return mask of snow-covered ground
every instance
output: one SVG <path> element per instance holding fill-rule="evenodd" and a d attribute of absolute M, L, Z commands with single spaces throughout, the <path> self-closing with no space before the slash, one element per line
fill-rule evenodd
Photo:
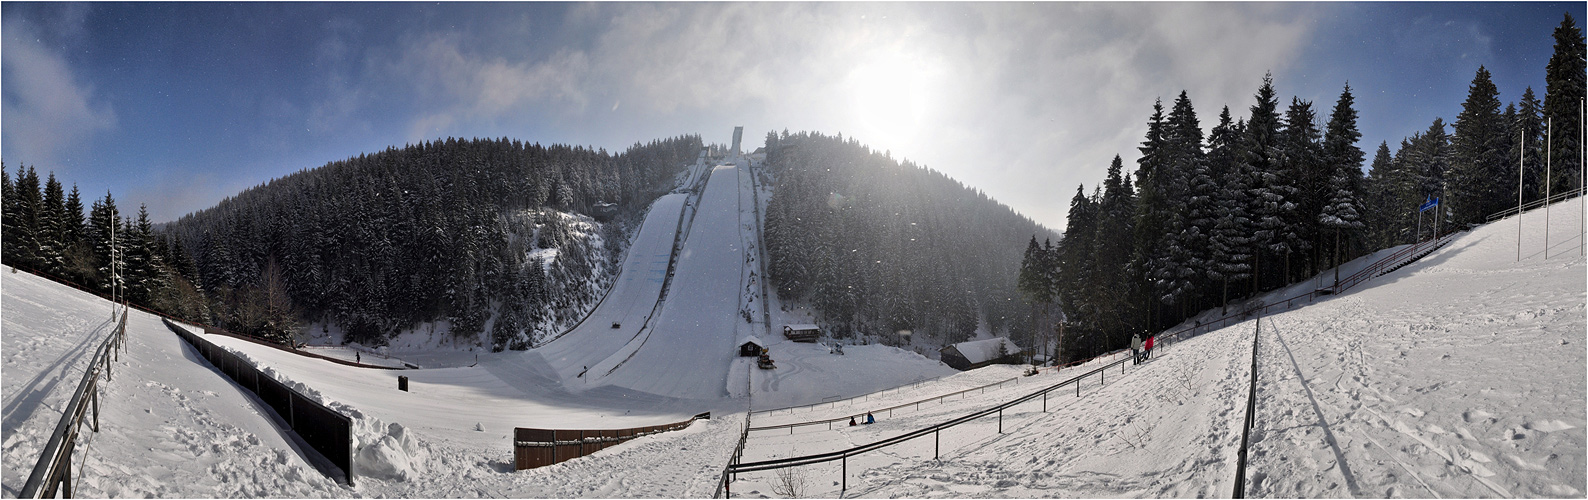
<path fill-rule="evenodd" d="M 912 386 L 841 403 L 751 418 L 756 427 L 838 417 L 976 387 L 1019 375 L 1016 367 L 993 367 L 957 374 L 912 352 L 881 346 L 847 346 L 842 357 L 822 346 L 769 339 L 777 370 L 755 370 L 746 358 L 733 358 L 741 271 L 740 208 L 731 207 L 734 166 L 714 171 L 686 246 L 695 263 L 682 262 L 651 341 L 596 388 L 566 388 L 567 378 L 538 351 L 480 354 L 478 366 L 395 371 L 350 367 L 222 337 L 207 336 L 352 414 L 360 449 L 355 486 L 340 485 L 308 464 L 304 450 L 264 404 L 205 363 L 153 316 L 134 311 L 129 321 L 129 348 L 104 387 L 100 433 L 85 432 L 77 460 L 78 496 L 708 497 L 737 440 L 745 409 L 816 403 L 922 381 Z M 1517 263 L 1515 218 L 1478 228 L 1419 262 L 1339 295 L 1263 319 L 1258 346 L 1256 421 L 1251 437 L 1248 495 L 1274 497 L 1581 497 L 1587 489 L 1588 292 L 1574 199 L 1553 210 L 1550 258 L 1544 259 L 1542 210 L 1524 216 L 1523 259 Z M 808 496 L 849 496 L 970 497 L 1185 497 L 1231 495 L 1252 360 L 1253 320 L 1165 346 L 1152 361 L 1087 379 L 1078 398 L 1069 388 L 1021 405 L 995 416 L 953 428 L 938 435 L 939 460 L 931 437 L 849 458 L 845 480 L 839 462 L 791 469 Z M 87 354 L 109 330 L 110 308 L 104 301 L 24 273 L 0 275 L 4 408 L 4 495 L 15 497 L 82 372 Z M 876 425 L 752 432 L 747 443 L 745 461 L 837 450 L 895 436 L 1003 402 L 1086 371 L 1078 367 L 878 416 Z M 716 418 L 542 469 L 512 471 L 510 428 L 616 428 L 678 421 L 708 409 Z M 735 496 L 774 496 L 775 471 L 742 474 L 731 488 Z M 726 395 L 735 383 L 748 387 L 750 399 Z M 396 391 L 397 375 L 409 375 L 411 392 Z M 649 220 L 629 257 L 641 256 Z M 719 178 L 730 187 L 712 192 Z"/>
<path fill-rule="evenodd" d="M 1552 215 L 1550 259 L 1543 258 L 1543 210 L 1525 215 L 1522 262 L 1516 262 L 1516 219 L 1481 227 L 1416 263 L 1343 294 L 1264 319 L 1258 349 L 1258 396 L 1245 493 L 1254 497 L 1581 497 L 1587 471 L 1585 382 L 1588 378 L 1588 312 L 1578 200 L 1558 206 Z M 1081 398 L 1060 390 L 1050 397 L 1046 414 L 1035 401 L 1005 411 L 1002 435 L 993 416 L 941 434 L 941 458 L 934 461 L 932 437 L 849 458 L 846 496 L 967 497 L 1191 497 L 1231 495 L 1250 372 L 1255 321 L 1245 322 L 1168 346 L 1144 366 L 1131 366 L 1106 386 L 1084 384 Z M 752 432 L 746 462 L 840 450 L 927 427 L 994 404 L 978 397 L 898 412 L 867 426 Z M 805 484 L 805 496 L 837 496 L 844 463 L 800 467 L 782 478 L 773 471 L 742 474 L 733 491 L 750 496 L 780 496 L 773 487 L 787 479 Z M 821 412 L 761 417 L 756 426 L 845 416 L 861 410 L 840 408 Z M 1031 385 L 991 388 L 985 398 L 1006 401 L 1032 391 Z M 1341 271 L 1371 263 L 1371 256 Z"/>

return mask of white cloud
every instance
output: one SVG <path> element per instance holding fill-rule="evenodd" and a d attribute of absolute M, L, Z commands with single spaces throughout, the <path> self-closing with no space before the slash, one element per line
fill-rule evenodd
<path fill-rule="evenodd" d="M 817 130 L 849 136 L 942 171 L 984 191 L 1050 227 L 1060 228 L 1076 183 L 1098 184 L 1115 153 L 1132 163 L 1154 98 L 1170 101 L 1183 89 L 1189 92 L 1205 128 L 1211 128 L 1222 105 L 1243 116 L 1265 71 L 1281 75 L 1310 36 L 1315 6 L 1290 4 L 1114 4 L 1110 3 L 1004 4 L 661 3 L 572 6 L 563 23 L 569 32 L 589 34 L 534 60 L 510 60 L 460 49 L 514 41 L 461 44 L 457 34 L 428 34 L 414 38 L 391 68 L 394 74 L 410 79 L 420 102 L 429 103 L 410 124 L 410 139 L 445 135 L 451 128 L 493 121 L 531 108 L 571 117 L 570 122 L 609 127 L 613 121 L 693 125 L 708 137 L 741 123 L 757 138 L 768 129 Z M 636 138 L 590 137 L 590 141 L 631 141 Z M 899 87 L 902 97 L 878 90 Z M 677 133 L 654 124 L 656 134 Z M 1275 82 L 1284 95 L 1286 81 Z"/>
<path fill-rule="evenodd" d="M 464 52 L 457 34 L 427 34 L 409 43 L 397 60 L 388 63 L 381 74 L 385 77 L 409 82 L 420 107 L 420 115 L 409 124 L 409 140 L 431 139 L 446 133 L 448 128 L 460 122 L 481 121 L 489 122 L 509 113 L 521 112 L 525 106 L 548 103 L 569 106 L 575 110 L 583 110 L 591 99 L 583 85 L 587 63 L 583 52 L 562 50 L 541 61 L 510 61 L 492 56 Z"/>
<path fill-rule="evenodd" d="M 4 42 L 0 52 L 0 73 L 3 77 L 3 109 L 2 140 L 3 154 L 6 160 L 47 164 L 52 169 L 63 167 L 62 162 L 71 160 L 61 154 L 90 139 L 96 132 L 114 129 L 117 115 L 106 103 L 94 102 L 92 86 L 79 80 L 63 56 L 42 44 L 30 25 L 8 18 L 3 22 Z"/>

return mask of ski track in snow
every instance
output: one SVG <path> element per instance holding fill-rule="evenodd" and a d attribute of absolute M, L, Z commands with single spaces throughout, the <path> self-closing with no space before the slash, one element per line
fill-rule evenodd
<path fill-rule="evenodd" d="M 625 347 L 640 325 L 577 331 L 541 350 L 481 355 L 479 366 L 399 371 L 357 369 L 220 337 L 211 339 L 354 417 L 360 458 L 355 486 L 340 485 L 304 460 L 304 452 L 268 407 L 212 368 L 150 314 L 131 313 L 128 348 L 104 385 L 99 434 L 84 427 L 77 457 L 77 494 L 90 497 L 709 497 L 738 437 L 744 409 L 810 404 L 898 386 L 898 390 L 752 417 L 754 426 L 843 417 L 1018 377 L 1018 367 L 995 366 L 957 374 L 910 351 L 878 346 L 847 346 L 845 356 L 830 355 L 825 346 L 766 339 L 779 366 L 767 371 L 731 354 L 744 272 L 682 263 L 672 292 L 654 337 L 608 380 L 587 382 L 567 371 L 575 359 L 603 359 Z M 1343 294 L 1263 318 L 1258 348 L 1258 395 L 1245 492 L 1251 497 L 1580 497 L 1588 490 L 1585 385 L 1588 381 L 1588 303 L 1575 211 L 1555 211 L 1550 259 L 1542 256 L 1542 211 L 1525 214 L 1523 261 L 1515 263 L 1515 218 L 1479 228 L 1418 262 Z M 1085 378 L 1079 395 L 1069 386 L 1017 407 L 984 418 L 941 432 L 937 460 L 932 436 L 848 458 L 846 479 L 840 461 L 791 469 L 810 497 L 847 497 L 1221 497 L 1230 495 L 1251 373 L 1253 320 L 1165 345 L 1147 362 Z M 4 494 L 16 496 L 92 352 L 110 329 L 106 302 L 24 273 L 3 274 Z M 877 424 L 816 426 L 750 433 L 745 462 L 840 450 L 931 426 L 1048 386 L 1107 362 L 1070 368 L 876 415 Z M 707 409 L 716 417 L 538 470 L 511 470 L 511 427 L 614 428 L 679 421 Z M 746 208 L 722 210 L 712 199 L 732 199 L 733 167 L 718 167 L 724 188 L 702 194 L 701 213 L 685 247 L 701 252 L 749 252 L 741 226 Z M 680 211 L 653 233 L 649 218 L 617 283 L 647 281 L 672 242 Z M 731 487 L 734 496 L 774 496 L 775 471 L 741 474 Z M 614 313 L 630 319 L 649 291 L 637 287 L 632 299 L 610 298 Z M 724 318 L 689 317 L 684 308 L 723 312 Z M 1270 294 L 1269 303 L 1311 286 L 1300 284 Z M 394 390 L 397 374 L 411 376 L 411 393 Z"/>

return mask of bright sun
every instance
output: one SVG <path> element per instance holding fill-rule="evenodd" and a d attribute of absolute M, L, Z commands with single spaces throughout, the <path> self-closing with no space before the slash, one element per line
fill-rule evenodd
<path fill-rule="evenodd" d="M 864 141 L 880 146 L 898 148 L 910 145 L 921 131 L 930 110 L 934 80 L 938 77 L 926 61 L 896 54 L 883 57 L 874 57 L 856 67 L 850 74 L 846 84 L 852 99 L 851 110 L 861 129 L 856 131 Z"/>

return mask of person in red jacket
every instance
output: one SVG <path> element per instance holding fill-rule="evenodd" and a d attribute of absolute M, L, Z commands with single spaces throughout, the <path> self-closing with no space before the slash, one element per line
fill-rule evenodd
<path fill-rule="evenodd" d="M 1155 339 L 1155 335 L 1153 336 L 1149 336 L 1145 341 L 1143 358 L 1150 358 L 1153 350 Z"/>

